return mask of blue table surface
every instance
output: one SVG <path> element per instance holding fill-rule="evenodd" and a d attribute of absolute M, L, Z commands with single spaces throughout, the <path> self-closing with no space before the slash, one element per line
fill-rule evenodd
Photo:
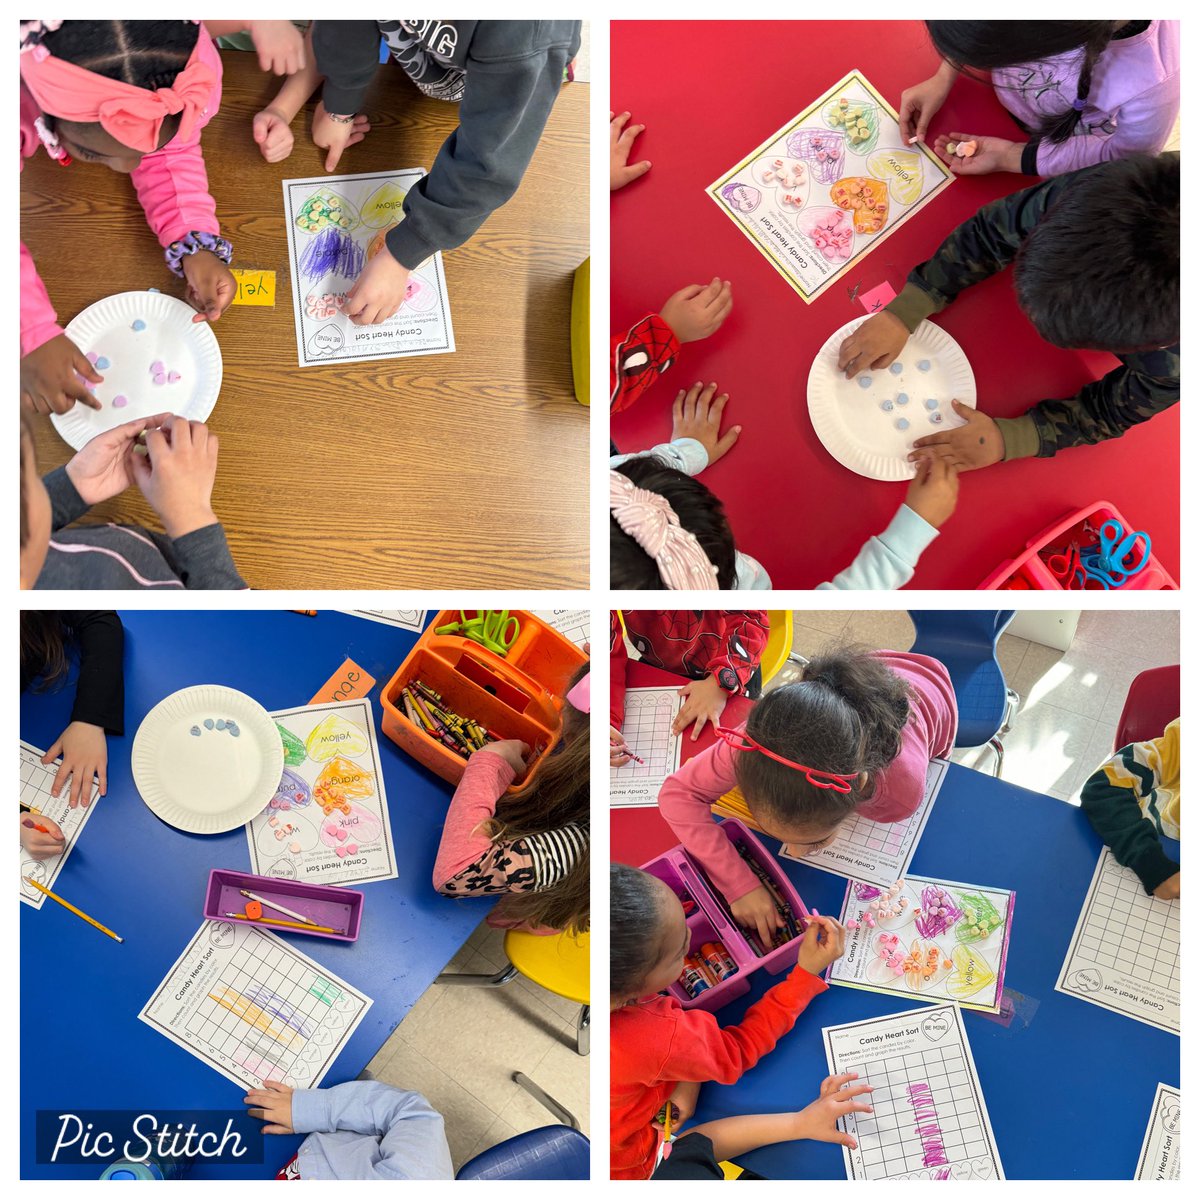
<path fill-rule="evenodd" d="M 1038 1003 L 1027 1025 L 1018 1015 L 1007 1028 L 982 1014 L 964 1010 L 965 1023 L 1001 1160 L 1008 1178 L 1132 1179 L 1158 1082 L 1179 1086 L 1180 1042 L 1176 1036 L 1053 990 L 1102 845 L 1078 808 L 954 764 L 949 769 L 910 868 L 910 874 L 1012 889 L 1017 895 L 1004 987 Z M 826 1069 L 821 1027 L 924 1007 L 919 1002 L 833 985 L 815 999 L 776 1048 L 734 1086 L 705 1085 L 695 1120 L 740 1114 L 798 1109 L 815 1099 Z M 738 1159 L 743 1165 L 769 1178 L 846 1178 L 840 1146 L 802 1141 L 766 1147 Z M 835 915 L 840 912 L 847 881 L 800 863 L 779 860 L 807 905 Z M 777 978 L 759 970 L 750 993 L 719 1011 L 721 1025 L 734 1024 Z M 1178 845 L 1167 842 L 1168 851 L 1178 857 Z M 779 843 L 763 838 L 774 853 Z"/>
<path fill-rule="evenodd" d="M 455 902 L 432 891 L 431 872 L 452 787 L 413 760 L 381 732 L 379 693 L 416 641 L 416 633 L 324 610 L 314 618 L 289 612 L 175 612 L 125 612 L 126 734 L 109 738 L 109 787 L 54 888 L 126 938 L 119 945 L 47 899 L 41 912 L 21 904 L 21 1158 L 23 1178 L 96 1178 L 101 1168 L 39 1165 L 34 1162 L 34 1111 L 41 1109 L 239 1109 L 244 1090 L 136 1018 L 137 1014 L 200 924 L 209 871 L 215 867 L 250 870 L 245 830 L 205 837 L 185 834 L 159 821 L 140 800 L 129 770 L 133 737 L 146 714 L 163 697 L 186 686 L 217 682 L 246 692 L 270 710 L 305 704 L 349 655 L 376 679 L 372 701 L 400 874 L 398 879 L 366 884 L 362 934 L 354 944 L 295 935 L 296 947 L 370 996 L 374 1003 L 323 1082 L 334 1084 L 355 1078 L 492 906 L 488 901 Z M 72 684 L 61 690 L 21 697 L 21 738 L 46 748 L 68 723 L 74 691 Z M 294 1153 L 299 1137 L 267 1138 L 265 1162 L 252 1167 L 196 1165 L 193 1178 L 270 1177 Z"/>

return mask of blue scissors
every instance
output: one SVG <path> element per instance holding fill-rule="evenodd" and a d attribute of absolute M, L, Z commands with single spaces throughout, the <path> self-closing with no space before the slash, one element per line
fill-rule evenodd
<path fill-rule="evenodd" d="M 1107 520 L 1102 524 L 1098 533 L 1099 544 L 1083 548 L 1082 565 L 1087 573 L 1107 587 L 1120 587 L 1131 577 L 1143 570 L 1149 561 L 1151 550 L 1151 538 L 1143 530 L 1126 534 L 1122 525 L 1117 520 Z M 1135 554 L 1139 539 L 1142 544 L 1142 556 L 1135 566 L 1130 566 L 1127 561 Z"/>

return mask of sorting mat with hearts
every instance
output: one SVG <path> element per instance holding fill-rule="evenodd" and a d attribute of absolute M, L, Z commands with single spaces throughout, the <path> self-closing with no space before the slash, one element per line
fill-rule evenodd
<path fill-rule="evenodd" d="M 264 810 L 246 826 L 253 873 L 331 885 L 358 884 L 397 877 L 397 866 L 371 700 L 362 699 L 309 705 L 270 713 L 283 744 L 283 773 L 278 787 Z"/>
<path fill-rule="evenodd" d="M 139 1014 L 138 1018 L 238 1085 L 255 1088 L 272 1079 L 300 1089 L 318 1086 L 372 1005 L 371 999 L 281 938 L 261 928 L 227 921 L 204 921 Z"/>
<path fill-rule="evenodd" d="M 873 1089 L 868 1098 L 874 1112 L 848 1114 L 838 1124 L 858 1142 L 854 1150 L 842 1147 L 847 1179 L 892 1179 L 981 1180 L 1005 1178 L 960 1008 L 952 1003 L 822 1028 L 829 1075 L 857 1072 L 856 1084 L 869 1084 Z"/>
<path fill-rule="evenodd" d="M 711 185 L 706 191 L 802 298 L 810 303 L 954 180 L 953 173 L 922 143 L 905 147 L 896 111 L 859 71 L 854 69 Z"/>
<path fill-rule="evenodd" d="M 840 919 L 847 929 L 845 954 L 828 968 L 825 978 L 829 983 L 930 1001 L 950 1000 L 967 1008 L 996 1013 L 1000 1008 L 1015 899 L 1013 891 L 910 876 L 885 888 L 869 881 L 852 881 L 848 884 Z"/>
<path fill-rule="evenodd" d="M 346 314 L 347 301 L 358 278 L 380 254 L 387 255 L 386 235 L 404 219 L 404 198 L 426 173 L 419 168 L 394 171 L 286 180 L 282 182 L 299 363 L 300 367 L 454 352 L 455 342 L 441 253 L 437 252 L 408 274 L 403 301 L 394 315 L 375 325 L 355 325 Z"/>

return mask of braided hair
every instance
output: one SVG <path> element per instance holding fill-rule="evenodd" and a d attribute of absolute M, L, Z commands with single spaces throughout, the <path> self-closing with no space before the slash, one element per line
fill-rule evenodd
<path fill-rule="evenodd" d="M 196 45 L 199 34 L 199 24 L 188 21 L 91 21 L 65 20 L 55 29 L 44 32 L 39 39 L 54 56 L 99 75 L 147 90 L 170 87 L 186 65 Z M 181 119 L 179 114 L 171 114 L 163 120 L 160 134 L 163 144 L 175 136 Z M 45 114 L 47 128 L 53 132 L 55 127 L 53 114 Z"/>
<path fill-rule="evenodd" d="M 1076 95 L 1071 106 L 1061 113 L 1048 115 L 1033 133 L 1040 139 L 1059 144 L 1073 135 L 1080 121 L 1091 87 L 1093 73 L 1101 56 L 1110 44 L 1117 27 L 1114 21 L 1004 21 L 927 21 L 926 25 L 935 49 L 950 65 L 963 72 L 996 70 L 1044 60 L 1075 50 L 1079 55 L 1079 72 Z"/>

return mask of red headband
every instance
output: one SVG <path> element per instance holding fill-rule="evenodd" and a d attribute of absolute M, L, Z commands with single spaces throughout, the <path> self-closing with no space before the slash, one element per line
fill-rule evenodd
<path fill-rule="evenodd" d="M 120 143 L 145 154 L 157 150 L 161 126 L 168 114 L 181 114 L 178 136 L 186 140 L 209 101 L 218 78 L 212 68 L 198 60 L 202 49 L 211 42 L 207 32 L 201 23 L 195 48 L 171 87 L 148 90 L 106 77 L 51 55 L 43 44 L 34 45 L 20 56 L 20 77 L 43 113 L 64 120 L 99 124 Z"/>
<path fill-rule="evenodd" d="M 741 751 L 757 751 L 790 768 L 804 772 L 807 782 L 818 788 L 833 790 L 843 794 L 850 793 L 854 781 L 858 778 L 858 774 L 839 774 L 816 769 L 792 761 L 768 749 L 757 742 L 742 730 L 736 730 L 717 726 L 717 736 L 732 748 Z"/>

